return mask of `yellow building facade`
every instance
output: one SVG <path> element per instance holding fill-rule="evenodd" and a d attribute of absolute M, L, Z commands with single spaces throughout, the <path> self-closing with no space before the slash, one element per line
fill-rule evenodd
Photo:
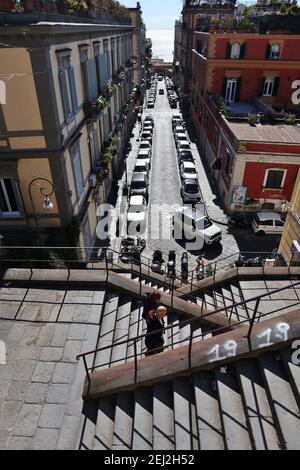
<path fill-rule="evenodd" d="M 279 251 L 283 256 L 288 265 L 289 264 L 300 266 L 300 170 L 296 183 L 294 191 L 292 200 L 289 206 L 289 209 L 285 227 L 280 246 Z"/>

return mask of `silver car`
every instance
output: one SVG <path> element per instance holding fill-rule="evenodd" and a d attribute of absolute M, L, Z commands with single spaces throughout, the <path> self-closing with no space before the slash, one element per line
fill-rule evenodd
<path fill-rule="evenodd" d="M 183 181 L 181 191 L 181 195 L 184 203 L 194 203 L 201 202 L 201 195 L 199 185 L 196 179 L 187 179 Z"/>

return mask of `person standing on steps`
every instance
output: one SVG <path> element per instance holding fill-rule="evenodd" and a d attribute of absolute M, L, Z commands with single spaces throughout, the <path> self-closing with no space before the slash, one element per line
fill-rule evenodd
<path fill-rule="evenodd" d="M 167 310 L 164 306 L 160 306 L 155 310 L 149 310 L 146 320 L 147 326 L 147 335 L 154 333 L 151 335 L 146 337 L 145 343 L 147 348 L 145 355 L 147 357 L 164 352 L 164 327 L 165 325 L 164 318 L 167 314 Z"/>
<path fill-rule="evenodd" d="M 156 290 L 151 293 L 148 293 L 144 294 L 143 299 L 143 308 L 144 306 L 142 317 L 145 321 L 150 310 L 157 310 L 160 305 L 159 303 L 161 299 L 161 292 Z"/>

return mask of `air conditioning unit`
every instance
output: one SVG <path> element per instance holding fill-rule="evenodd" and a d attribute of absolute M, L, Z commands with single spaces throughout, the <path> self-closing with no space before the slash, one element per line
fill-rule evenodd
<path fill-rule="evenodd" d="M 95 174 L 91 174 L 89 180 L 89 185 L 91 188 L 95 188 L 97 185 L 97 175 Z"/>

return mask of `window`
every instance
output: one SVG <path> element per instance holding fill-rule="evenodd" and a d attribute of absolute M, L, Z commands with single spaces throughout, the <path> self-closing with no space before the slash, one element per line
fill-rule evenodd
<path fill-rule="evenodd" d="M 72 159 L 73 171 L 74 175 L 77 194 L 77 198 L 79 201 L 84 191 L 83 175 L 82 174 L 81 160 L 79 146 L 76 146 L 72 151 Z"/>
<path fill-rule="evenodd" d="M 0 217 L 21 217 L 21 205 L 18 188 L 16 183 L 13 179 L 9 178 L 0 178 Z"/>
<path fill-rule="evenodd" d="M 287 173 L 287 170 L 277 169 L 268 169 L 266 173 L 264 183 L 264 188 L 269 189 L 282 189 L 284 186 L 285 181 Z"/>
<path fill-rule="evenodd" d="M 275 59 L 279 59 L 280 53 L 280 45 L 278 44 L 272 44 L 270 47 L 269 58 L 274 60 Z"/>
<path fill-rule="evenodd" d="M 95 166 L 99 156 L 98 153 L 98 146 L 97 142 L 96 133 L 94 127 L 93 127 L 89 130 L 88 134 L 89 150 L 90 154 L 91 166 L 93 169 Z"/>
<path fill-rule="evenodd" d="M 233 43 L 231 47 L 231 53 L 230 57 L 233 59 L 238 59 L 240 57 L 241 47 L 239 43 Z"/>
<path fill-rule="evenodd" d="M 76 87 L 74 71 L 73 67 L 71 65 L 71 52 L 72 51 L 68 50 L 63 52 L 59 51 L 57 52 L 58 56 L 59 70 L 59 78 L 61 91 L 61 95 L 63 104 L 65 119 L 68 123 L 74 117 L 78 110 L 78 105 Z"/>
<path fill-rule="evenodd" d="M 275 78 L 273 77 L 267 77 L 265 80 L 263 90 L 263 96 L 273 96 L 274 86 L 275 82 Z"/>
<path fill-rule="evenodd" d="M 275 226 L 278 227 L 283 227 L 285 225 L 283 221 L 276 220 L 275 222 Z"/>
<path fill-rule="evenodd" d="M 98 97 L 98 85 L 97 74 L 96 63 L 95 59 L 89 59 L 88 54 L 88 46 L 81 46 L 79 49 L 80 54 L 80 58 L 82 70 L 83 80 L 84 85 L 85 101 L 88 103 L 92 103 L 96 101 Z"/>
<path fill-rule="evenodd" d="M 115 39 L 111 39 L 111 58 L 112 68 L 112 72 L 113 74 L 116 70 L 115 53 Z"/>

